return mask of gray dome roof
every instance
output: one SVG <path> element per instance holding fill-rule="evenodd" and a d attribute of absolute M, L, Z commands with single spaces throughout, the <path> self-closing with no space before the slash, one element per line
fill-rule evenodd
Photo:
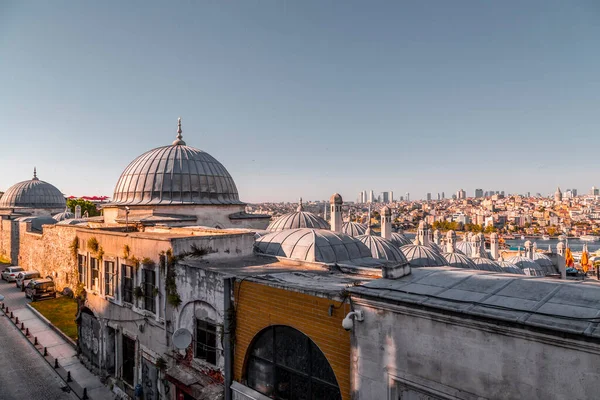
<path fill-rule="evenodd" d="M 393 233 L 392 231 L 390 240 L 395 246 L 399 247 L 412 244 L 412 241 L 409 239 L 404 235 L 400 233 L 394 232 Z"/>
<path fill-rule="evenodd" d="M 452 267 L 468 269 L 479 269 L 479 267 L 470 259 L 464 255 L 456 252 L 450 253 L 444 253 L 443 256 L 446 260 L 446 264 Z"/>
<path fill-rule="evenodd" d="M 472 246 L 470 242 L 465 241 L 461 241 L 457 243 L 456 244 L 456 249 L 468 256 L 471 256 L 472 252 Z"/>
<path fill-rule="evenodd" d="M 244 204 L 239 200 L 237 188 L 231 176 L 222 164 L 209 154 L 201 150 L 187 146 L 181 138 L 181 130 L 179 125 L 178 137 L 172 145 L 156 148 L 145 153 L 133 160 L 121 175 L 116 185 L 113 197 L 113 203 L 119 205 L 169 205 L 174 204 L 185 205 L 189 204 L 212 205 Z"/>
<path fill-rule="evenodd" d="M 273 232 L 292 229 L 306 228 L 323 229 L 329 230 L 330 226 L 329 223 L 319 216 L 309 212 L 304 211 L 301 202 L 297 211 L 283 215 L 271 223 L 267 228 L 268 231 Z"/>
<path fill-rule="evenodd" d="M 447 264 L 444 258 L 429 246 L 416 245 L 415 244 L 402 246 L 400 249 L 412 267 L 425 267 L 446 266 Z"/>
<path fill-rule="evenodd" d="M 535 262 L 529 258 L 520 255 L 511 257 L 507 261 L 513 264 L 520 268 L 526 275 L 533 276 L 543 276 L 545 275 L 543 271 L 539 265 Z"/>
<path fill-rule="evenodd" d="M 533 252 L 533 260 L 538 264 L 544 269 L 549 268 L 554 269 L 554 265 L 551 259 L 546 255 L 541 253 Z"/>
<path fill-rule="evenodd" d="M 373 258 L 396 262 L 403 264 L 408 264 L 408 262 L 404 255 L 392 241 L 378 236 L 368 235 L 362 235 L 355 238 L 365 244 L 370 251 Z"/>
<path fill-rule="evenodd" d="M 66 200 L 63 194 L 54 186 L 49 183 L 39 180 L 34 171 L 34 177 L 30 180 L 18 183 L 12 186 L 4 193 L 0 199 L 0 208 L 65 208 L 66 204 Z"/>
<path fill-rule="evenodd" d="M 498 263 L 494 261 L 487 258 L 481 257 L 474 257 L 476 258 L 471 258 L 471 261 L 479 268 L 477 269 L 496 272 L 504 272 L 504 271 Z"/>
<path fill-rule="evenodd" d="M 342 225 L 342 233 L 343 233 L 350 236 L 355 236 L 353 237 L 364 235 L 366 232 L 367 226 L 364 224 L 359 223 L 355 222 L 344 222 Z"/>
<path fill-rule="evenodd" d="M 255 250 L 259 253 L 288 258 L 301 261 L 329 263 L 338 263 L 358 261 L 362 264 L 369 262 L 374 265 L 380 265 L 371 256 L 371 251 L 360 241 L 350 236 L 326 230 L 304 228 L 302 229 L 286 230 L 268 234 L 257 239 L 255 243 Z"/>
<path fill-rule="evenodd" d="M 503 271 L 507 273 L 525 275 L 524 271 L 522 270 L 517 266 L 507 261 L 502 260 L 497 262 L 503 270 Z"/>
<path fill-rule="evenodd" d="M 69 219 L 72 219 L 76 216 L 68 210 L 65 210 L 64 212 L 53 215 L 53 219 L 58 222 Z"/>
<path fill-rule="evenodd" d="M 443 251 L 440 245 L 439 245 L 432 241 L 429 241 L 428 246 L 430 247 L 436 252 L 440 255 L 442 255 Z"/>

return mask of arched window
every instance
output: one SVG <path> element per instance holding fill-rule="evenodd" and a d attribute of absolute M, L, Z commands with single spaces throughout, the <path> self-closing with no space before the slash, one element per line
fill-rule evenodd
<path fill-rule="evenodd" d="M 271 326 L 258 334 L 249 350 L 245 376 L 249 387 L 273 399 L 288 400 L 296 399 L 301 400 L 341 400 L 340 390 L 333 371 L 325 356 L 309 337 L 297 330 L 286 326 Z"/>

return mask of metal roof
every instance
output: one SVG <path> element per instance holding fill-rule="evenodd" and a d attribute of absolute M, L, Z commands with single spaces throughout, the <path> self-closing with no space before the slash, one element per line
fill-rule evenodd
<path fill-rule="evenodd" d="M 319 216 L 309 212 L 301 210 L 286 214 L 273 221 L 267 228 L 268 231 L 274 232 L 291 229 L 306 228 L 325 229 L 329 231 L 330 227 L 329 223 Z"/>
<path fill-rule="evenodd" d="M 342 232 L 347 235 L 352 236 L 357 236 L 364 235 L 366 232 L 367 226 L 364 224 L 359 223 L 355 222 L 344 222 L 342 225 Z"/>
<path fill-rule="evenodd" d="M 412 267 L 425 267 L 444 266 L 448 264 L 445 259 L 430 246 L 414 245 L 406 245 L 401 247 L 400 249 Z"/>
<path fill-rule="evenodd" d="M 446 265 L 457 268 L 470 269 L 480 269 L 473 261 L 466 256 L 461 253 L 455 252 L 445 253 L 442 254 L 446 261 Z"/>
<path fill-rule="evenodd" d="M 392 241 L 381 237 L 368 234 L 356 237 L 356 239 L 365 244 L 369 249 L 373 258 L 396 262 L 402 264 L 408 264 L 406 257 Z"/>
<path fill-rule="evenodd" d="M 40 180 L 34 175 L 33 179 L 26 181 L 20 182 L 7 189 L 0 199 L 0 208 L 64 208 L 66 205 L 66 200 L 63 194 L 54 186 L 49 183 Z"/>
<path fill-rule="evenodd" d="M 229 204 L 243 204 L 239 199 L 237 188 L 231 176 L 222 164 L 209 154 L 201 150 L 180 144 L 176 140 L 173 145 L 156 148 L 143 154 L 130 163 L 121 175 L 116 185 L 113 197 L 113 204 L 122 205 L 157 205 L 186 204 L 216 205 Z"/>
<path fill-rule="evenodd" d="M 303 228 L 270 233 L 255 240 L 255 248 L 258 253 L 309 262 L 318 262 L 331 264 L 348 262 L 360 264 L 366 266 L 377 266 L 382 264 L 371 257 L 371 251 L 360 241 L 347 235 L 326 230 Z"/>
<path fill-rule="evenodd" d="M 597 306 L 600 302 L 600 285 L 587 281 L 563 281 L 545 278 L 533 278 L 525 276 L 445 268 L 430 268 L 426 269 L 413 269 L 411 274 L 395 280 L 385 279 L 374 280 L 363 285 L 347 289 L 354 295 L 372 297 L 384 302 L 396 302 L 414 304 L 471 315 L 577 334 L 600 339 L 600 311 Z"/>

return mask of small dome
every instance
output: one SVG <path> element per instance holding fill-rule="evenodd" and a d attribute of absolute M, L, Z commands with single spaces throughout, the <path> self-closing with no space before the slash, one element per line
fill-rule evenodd
<path fill-rule="evenodd" d="M 301 201 L 297 211 L 283 215 L 271 223 L 267 228 L 268 231 L 273 232 L 292 229 L 307 228 L 330 230 L 330 226 L 329 223 L 319 216 L 303 210 Z"/>
<path fill-rule="evenodd" d="M 370 251 L 373 258 L 395 262 L 403 264 L 408 264 L 408 262 L 397 246 L 391 241 L 378 236 L 368 235 L 362 235 L 355 238 L 365 244 Z"/>
<path fill-rule="evenodd" d="M 446 261 L 446 265 L 457 268 L 472 269 L 479 269 L 476 264 L 473 263 L 473 261 L 464 255 L 459 253 L 454 252 L 452 253 L 444 253 L 443 256 Z"/>
<path fill-rule="evenodd" d="M 330 231 L 304 228 L 271 233 L 257 239 L 255 246 L 257 252 L 301 261 L 331 263 L 359 261 L 366 258 L 372 261 L 371 252 L 364 244 L 355 238 Z"/>
<path fill-rule="evenodd" d="M 430 241 L 428 245 L 428 247 L 432 248 L 434 251 L 440 255 L 441 255 L 444 253 L 443 249 L 439 245 L 432 241 Z"/>
<path fill-rule="evenodd" d="M 412 244 L 403 246 L 400 249 L 412 267 L 428 267 L 445 266 L 447 265 L 446 261 L 443 257 L 430 247 L 426 246 Z"/>
<path fill-rule="evenodd" d="M 392 231 L 390 240 L 393 244 L 399 248 L 399 247 L 412 244 L 412 241 L 409 239 L 404 235 L 400 233 L 394 232 L 393 233 Z"/>
<path fill-rule="evenodd" d="M 54 220 L 58 222 L 69 219 L 72 219 L 76 216 L 68 210 L 68 207 L 64 212 L 56 214 L 52 217 Z"/>
<path fill-rule="evenodd" d="M 532 260 L 526 257 L 518 255 L 520 256 L 515 256 L 507 259 L 508 262 L 515 265 L 521 269 L 526 275 L 533 276 L 545 276 L 544 272 L 538 264 Z"/>
<path fill-rule="evenodd" d="M 506 274 L 507 273 L 525 275 L 524 271 L 515 265 L 507 261 L 502 260 L 497 262 Z"/>
<path fill-rule="evenodd" d="M 487 271 L 498 272 L 504 272 L 504 271 L 499 264 L 495 261 L 482 257 L 474 257 L 476 258 L 471 258 L 471 261 L 476 265 L 478 269 Z"/>
<path fill-rule="evenodd" d="M 331 196 L 330 200 L 330 204 L 343 204 L 343 201 L 341 195 L 337 194 L 339 193 L 335 193 Z"/>
<path fill-rule="evenodd" d="M 155 148 L 139 156 L 129 164 L 121 175 L 116 185 L 113 197 L 113 205 L 215 205 L 243 204 L 239 199 L 237 188 L 231 176 L 222 164 L 209 154 L 201 150 L 186 145 L 181 136 L 181 127 L 179 122 L 177 138 L 172 145 Z"/>
<path fill-rule="evenodd" d="M 31 180 L 20 182 L 7 189 L 0 199 L 0 208 L 65 208 L 66 204 L 66 200 L 63 194 L 54 186 L 49 183 L 42 181 L 38 179 L 34 170 L 34 176 Z"/>
<path fill-rule="evenodd" d="M 558 273 L 558 272 L 551 259 L 546 255 L 541 253 L 533 252 L 533 259 L 541 268 L 544 271 L 545 275 L 549 275 Z"/>
<path fill-rule="evenodd" d="M 364 235 L 366 232 L 367 227 L 365 224 L 361 224 L 356 222 L 344 222 L 342 225 L 342 233 L 354 237 Z"/>
<path fill-rule="evenodd" d="M 473 248 L 470 242 L 463 241 L 456 243 L 456 250 L 459 251 L 468 256 L 471 256 L 473 249 L 472 251 Z"/>

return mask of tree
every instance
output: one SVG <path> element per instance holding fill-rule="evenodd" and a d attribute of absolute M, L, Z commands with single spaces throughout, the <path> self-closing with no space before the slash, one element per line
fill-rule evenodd
<path fill-rule="evenodd" d="M 490 233 L 497 232 L 496 226 L 495 228 L 494 225 L 488 225 L 485 229 L 485 233 Z"/>
<path fill-rule="evenodd" d="M 87 212 L 89 217 L 98 216 L 100 215 L 100 213 L 93 202 L 88 201 L 83 199 L 67 199 L 67 206 L 70 211 L 74 213 L 77 205 L 81 206 L 81 210 L 82 216 Z"/>

